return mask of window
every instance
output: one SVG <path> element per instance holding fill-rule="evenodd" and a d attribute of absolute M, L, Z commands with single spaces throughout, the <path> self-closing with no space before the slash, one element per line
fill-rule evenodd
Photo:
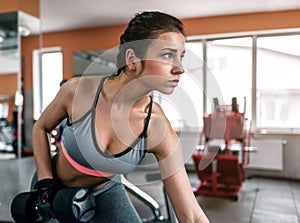
<path fill-rule="evenodd" d="M 207 42 L 207 62 L 208 70 L 207 74 L 212 76 L 215 78 L 207 78 L 207 91 L 212 98 L 218 98 L 219 104 L 224 105 L 231 105 L 233 97 L 237 98 L 240 112 L 245 112 L 247 117 L 251 117 L 251 100 L 252 78 L 252 38 L 248 37 L 244 37 L 238 38 L 212 40 Z M 246 111 L 244 111 L 244 106 L 246 102 Z M 212 108 L 212 106 L 208 106 L 208 108 Z"/>
<path fill-rule="evenodd" d="M 300 35 L 286 35 L 284 36 L 270 36 L 257 38 L 257 89 L 256 93 L 257 113 L 257 127 L 265 131 L 272 129 L 276 129 L 280 128 L 282 131 L 290 129 L 292 133 L 295 128 L 300 128 L 300 121 L 298 113 L 300 106 L 300 86 L 299 88 L 300 78 L 299 72 L 300 68 Z"/>
<path fill-rule="evenodd" d="M 33 85 L 34 93 L 33 91 L 34 109 L 34 114 L 33 116 L 36 121 L 40 115 L 53 99 L 59 90 L 60 87 L 59 84 L 62 80 L 63 76 L 62 71 L 62 54 L 59 48 L 50 48 L 48 49 L 36 50 L 33 52 L 34 62 L 33 81 Z"/>
<path fill-rule="evenodd" d="M 248 124 L 252 122 L 252 130 L 263 133 L 300 133 L 300 120 L 297 114 L 300 108 L 300 77 L 298 73 L 300 69 L 300 35 L 298 31 L 289 31 L 284 33 L 277 32 L 245 34 L 239 34 L 216 36 L 208 36 L 197 39 L 191 36 L 190 41 L 206 43 L 203 46 L 204 53 L 203 60 L 207 63 L 203 66 L 208 68 L 203 72 L 204 80 L 203 88 L 204 94 L 204 99 L 203 114 L 212 112 L 214 98 L 218 98 L 219 104 L 228 105 L 232 103 L 232 98 L 236 96 L 239 107 L 239 111 L 244 112 L 249 121 Z"/>

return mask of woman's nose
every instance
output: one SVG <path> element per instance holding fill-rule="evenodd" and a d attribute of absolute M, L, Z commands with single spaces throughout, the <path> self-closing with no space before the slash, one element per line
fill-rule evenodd
<path fill-rule="evenodd" d="M 176 75 L 182 74 L 184 73 L 184 69 L 182 64 L 181 61 L 177 61 L 177 62 L 173 64 L 172 73 L 174 74 L 178 74 Z"/>

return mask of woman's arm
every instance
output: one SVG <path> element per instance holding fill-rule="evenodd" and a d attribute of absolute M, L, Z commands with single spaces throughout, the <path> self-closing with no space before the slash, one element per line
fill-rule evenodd
<path fill-rule="evenodd" d="M 192 190 L 190 182 L 186 172 L 184 164 L 184 160 L 181 147 L 180 142 L 176 134 L 172 128 L 168 120 L 163 115 L 159 122 L 155 116 L 151 125 L 152 138 L 151 141 L 153 143 L 154 138 L 158 139 L 159 136 L 163 135 L 163 137 L 160 137 L 160 141 L 156 141 L 157 145 L 152 149 L 150 149 L 150 152 L 153 152 L 157 159 L 160 169 L 162 178 L 168 195 L 172 204 L 174 210 L 179 222 L 190 223 L 208 223 L 209 221 L 197 201 Z M 155 136 L 154 129 L 158 130 L 157 126 L 162 131 Z M 164 123 L 164 126 L 161 124 Z"/>
<path fill-rule="evenodd" d="M 67 86 L 71 84 L 66 83 L 59 91 L 54 99 L 44 111 L 34 125 L 32 135 L 32 139 L 33 149 L 36 167 L 37 168 L 38 180 L 48 178 L 52 178 L 52 170 L 50 148 L 49 133 L 67 116 L 67 104 L 70 99 L 70 87 Z"/>
<path fill-rule="evenodd" d="M 175 173 L 169 177 L 163 180 L 167 193 L 172 204 L 174 210 L 179 221 L 179 222 L 190 223 L 208 223 L 209 221 L 201 208 L 198 203 L 193 193 L 186 171 L 184 167 L 183 167 Z"/>

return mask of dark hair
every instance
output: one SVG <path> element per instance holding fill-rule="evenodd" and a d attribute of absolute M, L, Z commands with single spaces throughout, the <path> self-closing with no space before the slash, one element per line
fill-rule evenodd
<path fill-rule="evenodd" d="M 132 18 L 123 34 L 121 35 L 120 40 L 119 53 L 117 57 L 117 64 L 118 70 L 117 74 L 119 74 L 124 70 L 126 65 L 125 54 L 127 49 L 134 49 L 135 54 L 138 58 L 143 59 L 147 48 L 151 42 L 149 41 L 138 41 L 141 40 L 145 40 L 156 39 L 160 34 L 168 32 L 178 32 L 184 35 L 185 34 L 182 22 L 178 19 L 168 14 L 156 11 L 149 11 L 145 12 L 138 13 Z"/>
<path fill-rule="evenodd" d="M 59 83 L 60 87 L 61 87 L 69 80 L 65 79 L 61 79 L 63 80 Z"/>

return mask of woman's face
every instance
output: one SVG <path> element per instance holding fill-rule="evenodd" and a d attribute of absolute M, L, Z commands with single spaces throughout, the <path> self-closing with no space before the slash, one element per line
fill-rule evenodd
<path fill-rule="evenodd" d="M 144 69 L 139 78 L 149 89 L 159 91 L 165 94 L 171 94 L 174 90 L 174 89 L 178 84 L 181 76 L 184 72 L 182 65 L 182 59 L 184 55 L 185 51 L 185 40 L 184 36 L 180 33 L 174 32 L 169 32 L 158 35 L 160 36 L 152 42 L 147 50 L 144 60 Z"/>

